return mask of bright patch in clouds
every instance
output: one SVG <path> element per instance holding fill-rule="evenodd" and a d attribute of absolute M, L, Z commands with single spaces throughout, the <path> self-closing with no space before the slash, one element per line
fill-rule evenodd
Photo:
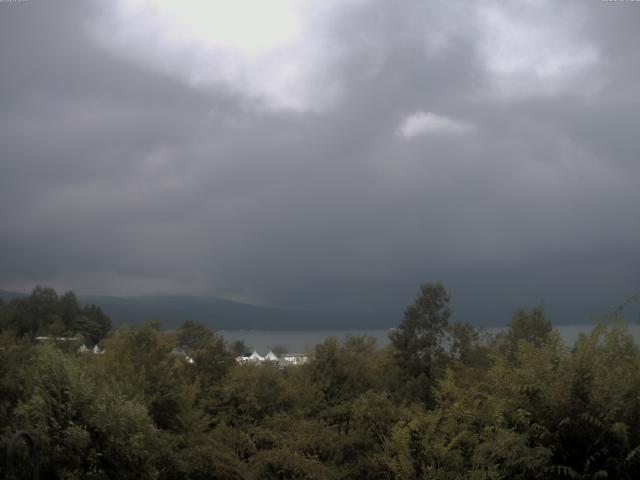
<path fill-rule="evenodd" d="M 102 43 L 120 54 L 175 76 L 198 88 L 222 87 L 256 101 L 265 108 L 303 110 L 318 110 L 333 99 L 338 91 L 338 85 L 329 77 L 331 59 L 326 30 L 337 10 L 345 8 L 362 0 L 315 2 L 308 0 L 274 0 L 266 1 L 244 0 L 118 0 L 113 14 L 95 29 Z"/>
<path fill-rule="evenodd" d="M 595 64 L 599 57 L 598 50 L 582 37 L 580 30 L 581 20 L 578 8 L 564 8 L 561 2 L 533 1 L 520 0 L 512 3 L 501 2 L 480 4 L 478 11 L 481 35 L 481 46 L 487 68 L 494 78 L 499 94 L 512 96 L 553 95 L 566 90 L 576 91 L 576 77 L 585 69 Z M 590 89 L 593 85 L 583 85 L 579 87 Z"/>
<path fill-rule="evenodd" d="M 444 134 L 451 135 L 468 133 L 475 130 L 475 126 L 469 123 L 460 121 L 433 113 L 419 111 L 405 118 L 399 127 L 396 134 L 408 139 L 419 135 L 438 134 Z"/>
<path fill-rule="evenodd" d="M 393 54 L 393 42 L 378 36 L 387 26 L 383 10 L 369 0 L 114 0 L 105 6 L 109 13 L 88 29 L 109 49 L 119 55 L 179 79 L 189 86 L 201 89 L 222 89 L 245 98 L 252 107 L 281 110 L 322 111 L 346 94 L 344 80 L 337 72 L 352 53 L 382 67 L 387 55 Z M 443 3 L 427 16 L 420 9 L 407 24 L 407 39 L 424 46 L 427 59 L 446 53 L 457 37 L 474 31 L 474 48 L 479 48 L 482 62 L 491 79 L 491 90 L 499 97 L 553 95 L 567 91 L 594 91 L 598 84 L 575 81 L 586 69 L 598 62 L 599 52 L 581 33 L 580 8 L 546 0 L 488 0 L 480 3 L 459 2 Z M 365 46 L 362 50 L 339 36 L 336 25 L 359 9 L 368 14 L 362 18 L 377 18 L 376 30 L 360 32 L 352 37 Z"/>
<path fill-rule="evenodd" d="M 162 30 L 161 33 L 174 42 L 194 42 L 206 47 L 229 49 L 251 55 L 265 53 L 284 44 L 301 39 L 303 18 L 298 0 L 280 0 L 265 2 L 259 2 L 248 0 L 203 0 L 122 0 L 118 11 L 125 19 L 144 16 Z"/>

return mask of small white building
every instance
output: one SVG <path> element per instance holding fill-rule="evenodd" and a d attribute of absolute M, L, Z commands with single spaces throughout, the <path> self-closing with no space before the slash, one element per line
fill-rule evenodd
<path fill-rule="evenodd" d="M 188 355 L 183 349 L 179 347 L 174 347 L 170 353 L 170 355 L 175 356 L 179 356 L 183 357 L 186 362 L 190 364 L 194 364 L 195 363 L 193 358 Z"/>
<path fill-rule="evenodd" d="M 84 344 L 82 344 L 78 349 L 78 353 L 84 354 L 93 353 L 91 354 L 101 355 L 105 353 L 106 351 L 105 349 L 101 349 L 97 344 L 91 349 L 90 349 Z"/>
<path fill-rule="evenodd" d="M 81 339 L 77 337 L 58 337 L 42 336 L 38 336 L 34 338 L 35 340 L 40 342 L 53 341 L 67 341 L 65 342 L 77 341 Z"/>
<path fill-rule="evenodd" d="M 282 360 L 286 362 L 291 365 L 301 365 L 307 362 L 308 358 L 307 355 L 303 354 L 293 353 L 289 353 L 282 356 Z"/>

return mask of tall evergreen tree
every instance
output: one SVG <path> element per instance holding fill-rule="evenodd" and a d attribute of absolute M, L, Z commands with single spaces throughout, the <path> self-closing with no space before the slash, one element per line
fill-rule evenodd
<path fill-rule="evenodd" d="M 425 283 L 421 287 L 414 303 L 406 308 L 403 320 L 397 329 L 389 335 L 394 349 L 394 358 L 406 377 L 405 382 L 409 396 L 422 401 L 426 404 L 430 404 L 432 400 L 431 390 L 435 379 L 435 364 L 437 360 L 443 353 L 443 340 L 448 328 L 448 320 L 451 314 L 449 306 L 451 296 L 441 283 Z"/>

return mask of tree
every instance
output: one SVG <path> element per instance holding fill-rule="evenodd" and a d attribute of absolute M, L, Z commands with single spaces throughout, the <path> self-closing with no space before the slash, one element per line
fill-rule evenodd
<path fill-rule="evenodd" d="M 363 336 L 349 336 L 342 343 L 336 337 L 330 337 L 321 344 L 318 344 L 312 354 L 312 360 L 308 366 L 309 378 L 316 387 L 323 402 L 330 407 L 352 400 L 361 394 L 377 385 L 380 377 L 377 367 L 379 359 L 378 352 L 375 346 L 375 339 Z"/>
<path fill-rule="evenodd" d="M 449 354 L 451 358 L 470 369 L 483 368 L 488 365 L 487 347 L 481 331 L 467 323 L 456 322 L 451 325 L 449 329 Z"/>
<path fill-rule="evenodd" d="M 240 356 L 250 351 L 250 347 L 246 345 L 244 341 L 242 340 L 237 340 L 230 344 L 230 351 L 236 356 Z"/>
<path fill-rule="evenodd" d="M 569 356 L 559 370 L 559 381 L 564 388 L 565 395 L 551 403 L 551 415 L 546 415 L 553 445 L 553 470 L 555 474 L 569 472 L 576 478 L 597 478 L 636 479 L 640 474 L 640 374 L 640 350 L 625 322 L 615 316 L 598 324 L 589 334 L 580 336 Z"/>
<path fill-rule="evenodd" d="M 175 346 L 175 337 L 159 330 L 159 324 L 155 322 L 149 322 L 138 328 L 122 327 L 106 341 L 106 353 L 95 366 L 95 370 L 103 370 L 105 381 L 118 383 L 122 392 L 132 398 L 141 399 L 148 410 L 156 426 L 163 430 L 174 432 L 183 432 L 188 430 L 197 419 L 198 414 L 193 409 L 198 388 L 190 381 L 191 366 L 178 357 L 169 354 Z"/>
<path fill-rule="evenodd" d="M 16 336 L 27 336 L 32 338 L 40 334 L 46 334 L 49 326 L 60 320 L 58 313 L 58 297 L 55 291 L 51 288 L 36 286 L 29 297 L 12 300 L 8 306 L 8 312 L 6 320 L 6 328 L 14 332 Z"/>
<path fill-rule="evenodd" d="M 38 335 L 59 337 L 60 336 L 71 337 L 80 334 L 94 344 L 105 338 L 111 329 L 111 321 L 100 308 L 94 305 L 90 305 L 80 308 L 74 292 L 68 292 L 59 297 L 54 289 L 36 286 L 29 297 L 15 299 L 3 308 L 0 316 L 1 330 L 11 330 L 17 336 L 25 336 L 32 338 Z"/>
<path fill-rule="evenodd" d="M 111 329 L 111 321 L 109 317 L 105 315 L 101 308 L 95 305 L 89 304 L 77 312 L 75 319 L 75 323 L 72 330 L 74 334 L 81 334 L 95 344 L 106 337 Z"/>
<path fill-rule="evenodd" d="M 189 320 L 186 320 L 181 326 L 178 332 L 178 345 L 183 347 L 188 353 L 205 345 L 213 339 L 214 334 L 207 326 L 200 323 Z"/>
<path fill-rule="evenodd" d="M 285 479 L 294 480 L 323 480 L 331 477 L 325 467 L 319 461 L 305 457 L 289 450 L 273 449 L 258 452 L 253 460 L 253 469 L 252 474 L 249 478 L 253 479 L 268 480 L 281 480 Z"/>
<path fill-rule="evenodd" d="M 432 398 L 431 391 L 435 377 L 434 367 L 437 357 L 442 355 L 443 351 L 442 341 L 448 329 L 448 320 L 451 314 L 449 306 L 451 296 L 441 283 L 426 283 L 421 286 L 415 302 L 406 308 L 403 321 L 390 335 L 394 351 L 394 359 L 404 373 L 409 396 L 430 405 Z"/>
<path fill-rule="evenodd" d="M 278 345 L 271 347 L 271 350 L 276 356 L 280 357 L 285 354 L 289 352 L 288 348 L 285 346 L 281 345 Z"/>
<path fill-rule="evenodd" d="M 76 326 L 76 318 L 80 310 L 76 296 L 73 292 L 69 291 L 59 297 L 56 308 L 61 321 L 64 326 L 66 331 L 73 331 Z"/>
<path fill-rule="evenodd" d="M 212 405 L 212 409 L 217 411 L 217 419 L 229 425 L 243 428 L 260 424 L 267 418 L 279 412 L 287 411 L 293 404 L 295 396 L 283 376 L 276 366 L 270 364 L 260 365 L 245 364 L 237 366 L 230 371 L 220 396 L 214 399 L 219 405 Z"/>
<path fill-rule="evenodd" d="M 23 368 L 22 400 L 12 412 L 12 429 L 26 429 L 33 433 L 39 448 L 41 459 L 42 478 L 91 479 L 151 479 L 157 477 L 156 460 L 159 455 L 156 429 L 148 415 L 147 410 L 138 401 L 124 397 L 108 383 L 97 383 L 92 375 L 93 371 L 77 362 L 73 356 L 66 355 L 52 345 L 47 345 L 39 349 L 31 362 Z"/>
<path fill-rule="evenodd" d="M 199 382 L 201 396 L 205 398 L 209 397 L 220 385 L 221 380 L 229 371 L 235 363 L 233 355 L 228 349 L 226 343 L 222 337 L 213 333 L 205 343 L 200 344 L 198 347 L 189 351 L 194 361 L 192 367 Z"/>
<path fill-rule="evenodd" d="M 203 398 L 209 397 L 211 389 L 219 384 L 220 380 L 224 377 L 234 363 L 233 354 L 228 348 L 224 338 L 210 330 L 206 325 L 191 321 L 185 321 L 179 329 L 177 340 L 179 346 L 183 348 L 194 361 L 191 369 L 199 381 L 200 393 Z"/>
<path fill-rule="evenodd" d="M 514 315 L 508 327 L 506 332 L 498 336 L 497 339 L 500 348 L 507 353 L 513 361 L 520 341 L 526 341 L 538 347 L 544 344 L 548 339 L 552 331 L 552 325 L 550 320 L 546 318 L 544 311 L 542 306 L 537 306 L 529 313 L 526 308 L 520 307 Z"/>

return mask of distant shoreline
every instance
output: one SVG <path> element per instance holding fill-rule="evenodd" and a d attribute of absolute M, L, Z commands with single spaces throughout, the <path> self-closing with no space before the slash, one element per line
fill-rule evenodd
<path fill-rule="evenodd" d="M 288 330 L 262 329 L 221 329 L 216 332 L 229 341 L 242 340 L 250 347 L 259 351 L 267 351 L 274 346 L 282 346 L 293 352 L 301 352 L 313 348 L 316 344 L 321 343 L 329 337 L 334 336 L 342 339 L 350 335 L 365 335 L 375 338 L 378 345 L 382 347 L 389 343 L 388 334 L 391 329 L 310 329 Z M 595 327 L 596 322 L 587 324 L 561 325 L 553 327 L 561 336 L 567 345 L 573 345 L 577 339 L 580 333 L 587 333 Z M 636 339 L 640 339 L 640 325 L 629 322 L 629 328 Z M 483 327 L 483 331 L 494 334 L 506 328 L 506 326 Z"/>

